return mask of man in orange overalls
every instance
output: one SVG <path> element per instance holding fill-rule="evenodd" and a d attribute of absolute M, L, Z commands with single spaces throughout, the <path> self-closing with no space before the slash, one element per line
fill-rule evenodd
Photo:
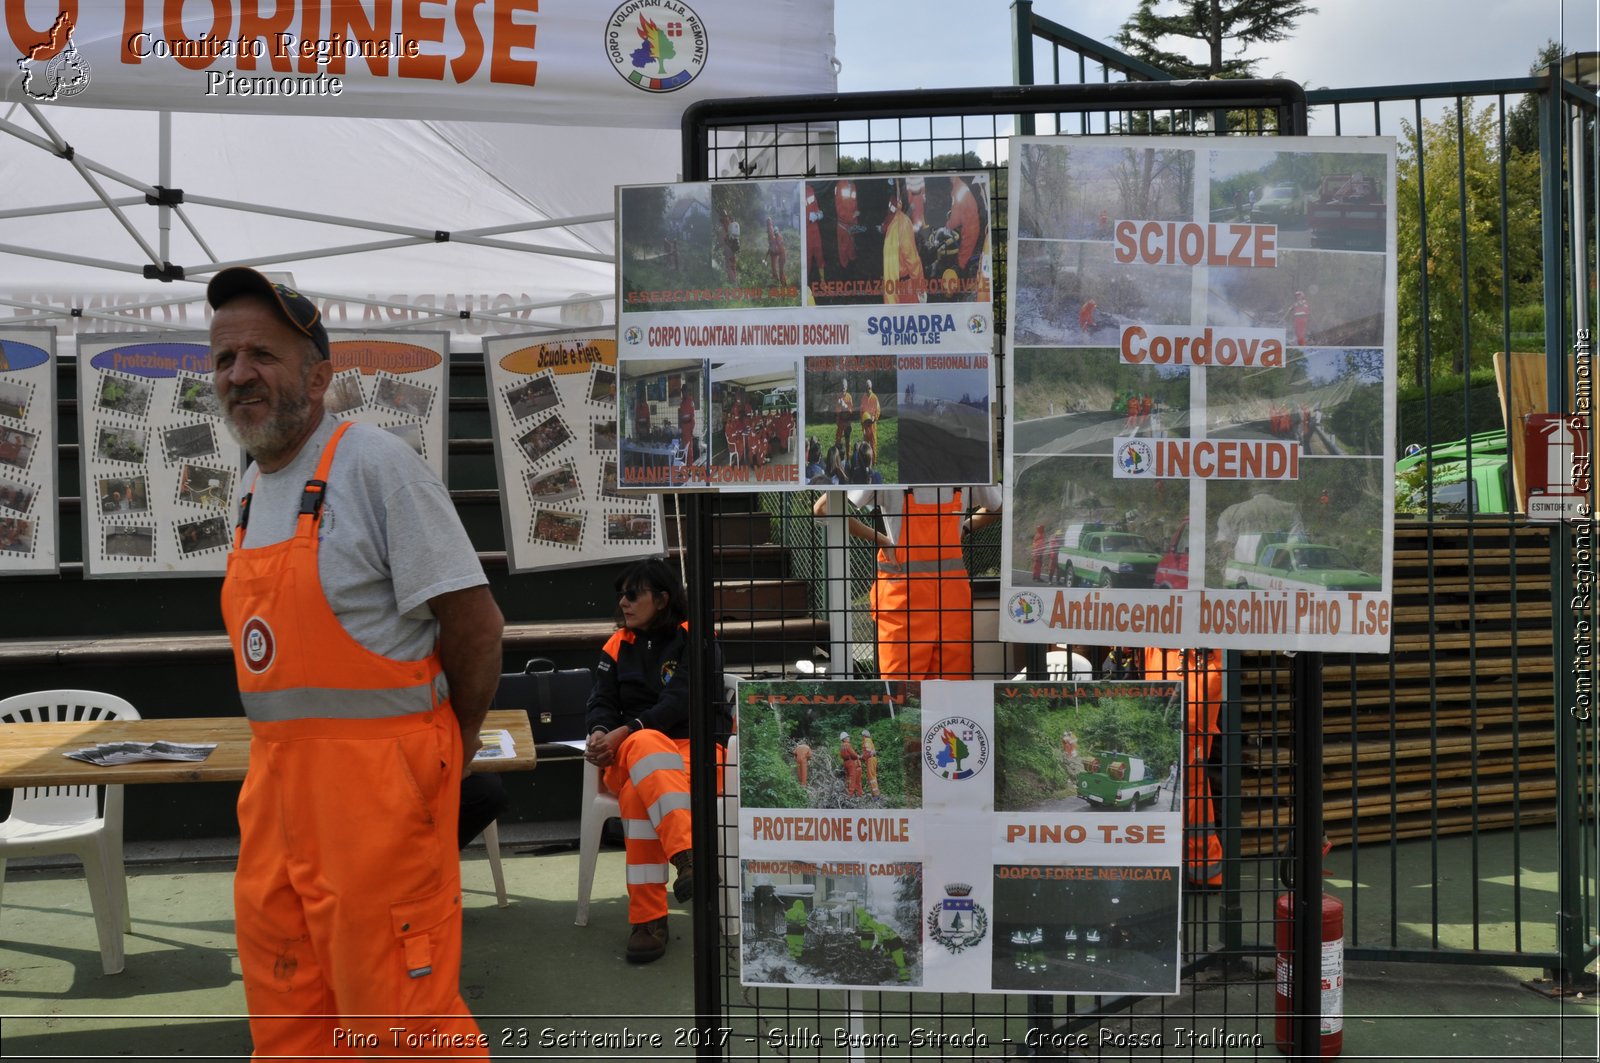
<path fill-rule="evenodd" d="M 695 464 L 697 459 L 695 443 L 696 404 L 694 398 L 695 387 L 691 378 L 685 377 L 681 386 L 681 399 L 678 414 L 678 421 L 682 446 L 684 450 L 686 464 Z"/>
<path fill-rule="evenodd" d="M 461 905 L 456 833 L 461 780 L 500 673 L 502 618 L 443 484 L 405 443 L 375 427 L 335 422 L 322 408 L 331 373 L 328 337 L 312 301 L 244 267 L 220 271 L 208 285 L 215 388 L 234 436 L 257 460 L 243 478 L 240 516 L 221 601 L 252 736 L 249 771 L 237 803 L 241 837 L 235 884 L 237 946 L 256 1056 L 305 1059 L 355 1053 L 489 1058 L 487 1044 L 460 996 Z"/>
<path fill-rule="evenodd" d="M 848 520 L 849 535 L 871 541 L 879 548 L 877 574 L 870 597 L 877 635 L 878 671 L 884 680 L 972 679 L 972 592 L 963 557 L 962 542 L 966 535 L 999 519 L 1002 497 L 999 487 L 962 488 L 866 489 L 851 491 L 847 497 L 852 506 L 880 509 L 885 530 L 882 534 L 853 516 Z M 814 515 L 827 516 L 829 496 L 824 492 L 813 506 Z"/>
<path fill-rule="evenodd" d="M 876 468 L 878 460 L 877 432 L 882 413 L 880 400 L 873 389 L 872 382 L 869 378 L 866 382 L 866 393 L 860 402 L 859 409 L 863 431 L 863 439 L 871 446 L 871 464 Z"/>
<path fill-rule="evenodd" d="M 1207 771 L 1219 725 L 1223 693 L 1221 654 L 1215 650 L 1185 650 L 1150 647 L 1145 650 L 1144 678 L 1148 680 L 1179 679 L 1183 682 L 1186 711 L 1184 774 L 1185 871 L 1191 885 L 1221 886 L 1223 851 L 1217 829 L 1211 784 Z"/>

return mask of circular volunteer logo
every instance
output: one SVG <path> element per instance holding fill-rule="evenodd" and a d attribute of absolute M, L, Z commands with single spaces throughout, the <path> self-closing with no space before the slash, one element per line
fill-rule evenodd
<path fill-rule="evenodd" d="M 1125 475 L 1138 476 L 1150 473 L 1154 467 L 1152 450 L 1146 442 L 1139 440 L 1133 440 L 1122 445 L 1118 450 L 1116 461 Z"/>
<path fill-rule="evenodd" d="M 989 757 L 989 739 L 983 727 L 968 718 L 955 716 L 940 720 L 925 731 L 924 742 L 924 760 L 929 769 L 941 777 L 954 782 L 968 779 L 981 772 Z"/>
<path fill-rule="evenodd" d="M 256 675 L 264 672 L 271 666 L 275 658 L 276 640 L 271 628 L 262 618 L 256 616 L 249 619 L 244 626 L 241 639 L 241 651 L 246 668 Z"/>
<path fill-rule="evenodd" d="M 1008 614 L 1016 623 L 1031 624 L 1043 619 L 1043 602 L 1039 595 L 1031 592 L 1023 592 L 1013 595 L 1008 604 Z"/>
<path fill-rule="evenodd" d="M 630 326 L 625 330 L 624 337 L 624 341 L 630 345 L 635 346 L 641 343 L 643 339 L 643 332 L 641 328 L 637 326 Z"/>
<path fill-rule="evenodd" d="M 704 68 L 708 51 L 708 35 L 703 21 L 693 9 L 677 0 L 628 0 L 616 8 L 607 20 L 604 32 L 604 47 L 607 57 L 620 76 L 639 89 L 653 93 L 667 93 L 683 88 L 695 79 Z"/>
<path fill-rule="evenodd" d="M 980 335 L 986 332 L 987 328 L 987 320 L 982 314 L 974 314 L 969 316 L 967 324 L 971 333 Z"/>

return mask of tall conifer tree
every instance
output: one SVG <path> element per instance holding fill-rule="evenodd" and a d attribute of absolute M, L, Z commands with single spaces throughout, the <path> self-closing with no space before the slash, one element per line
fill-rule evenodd
<path fill-rule="evenodd" d="M 1317 13 L 1314 7 L 1299 0 L 1141 0 L 1137 9 L 1123 25 L 1115 41 L 1130 55 L 1167 70 L 1179 79 L 1246 78 L 1255 77 L 1258 60 L 1245 57 L 1250 46 L 1277 42 L 1289 38 L 1300 18 Z M 1196 61 L 1180 50 L 1183 40 L 1200 43 L 1205 57 Z M 1238 51 L 1231 57 L 1225 56 L 1225 44 L 1233 43 Z"/>

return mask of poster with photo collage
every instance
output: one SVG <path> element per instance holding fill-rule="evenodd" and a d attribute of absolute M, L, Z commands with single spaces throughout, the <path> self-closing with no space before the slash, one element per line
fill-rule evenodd
<path fill-rule="evenodd" d="M 221 575 L 225 570 L 235 516 L 232 504 L 243 465 L 243 451 L 228 433 L 212 386 L 210 349 L 205 336 L 193 333 L 152 333 L 133 341 L 125 335 L 80 336 L 78 385 L 84 572 L 89 578 L 170 575 Z"/>
<path fill-rule="evenodd" d="M 1396 141 L 1389 137 L 1147 138 L 1013 137 L 1011 166 L 1005 499 L 1000 636 L 1005 641 L 1387 653 L 1391 643 L 1396 384 Z"/>
<path fill-rule="evenodd" d="M 329 331 L 334 374 L 323 400 L 326 411 L 337 419 L 377 425 L 407 443 L 442 480 L 447 483 L 448 400 L 448 333 Z"/>
<path fill-rule="evenodd" d="M 929 681 L 918 684 L 810 680 L 741 682 L 738 687 L 740 755 L 739 797 L 740 980 L 745 985 L 984 993 L 1169 995 L 1178 992 L 1183 876 L 1183 691 L 1179 683 L 1118 681 L 1053 683 Z"/>
<path fill-rule="evenodd" d="M 59 563 L 55 407 L 55 333 L 53 329 L 0 328 L 0 575 L 56 572 Z"/>
<path fill-rule="evenodd" d="M 615 335 L 608 329 L 565 333 L 486 338 L 484 351 L 509 567 L 514 572 L 663 555 L 665 548 L 660 497 L 620 492 L 618 478 L 618 385 Z"/>
<path fill-rule="evenodd" d="M 624 489 L 798 490 L 814 486 L 988 484 L 995 482 L 993 261 L 990 176 L 975 173 L 863 174 L 824 179 L 737 180 L 618 188 L 619 461 Z"/>

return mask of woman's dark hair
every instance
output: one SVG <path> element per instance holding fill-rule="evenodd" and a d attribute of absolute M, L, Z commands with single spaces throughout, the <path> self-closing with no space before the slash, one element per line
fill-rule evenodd
<path fill-rule="evenodd" d="M 665 593 L 668 599 L 665 608 L 657 613 L 655 626 L 674 626 L 687 620 L 687 595 L 676 571 L 661 559 L 648 559 L 629 564 L 616 579 L 614 589 L 618 597 L 629 588 Z M 619 628 L 625 625 L 620 605 L 614 613 L 614 621 Z"/>
<path fill-rule="evenodd" d="M 863 441 L 856 444 L 847 467 L 848 480 L 853 484 L 866 484 L 871 483 L 871 447 L 867 442 Z"/>

